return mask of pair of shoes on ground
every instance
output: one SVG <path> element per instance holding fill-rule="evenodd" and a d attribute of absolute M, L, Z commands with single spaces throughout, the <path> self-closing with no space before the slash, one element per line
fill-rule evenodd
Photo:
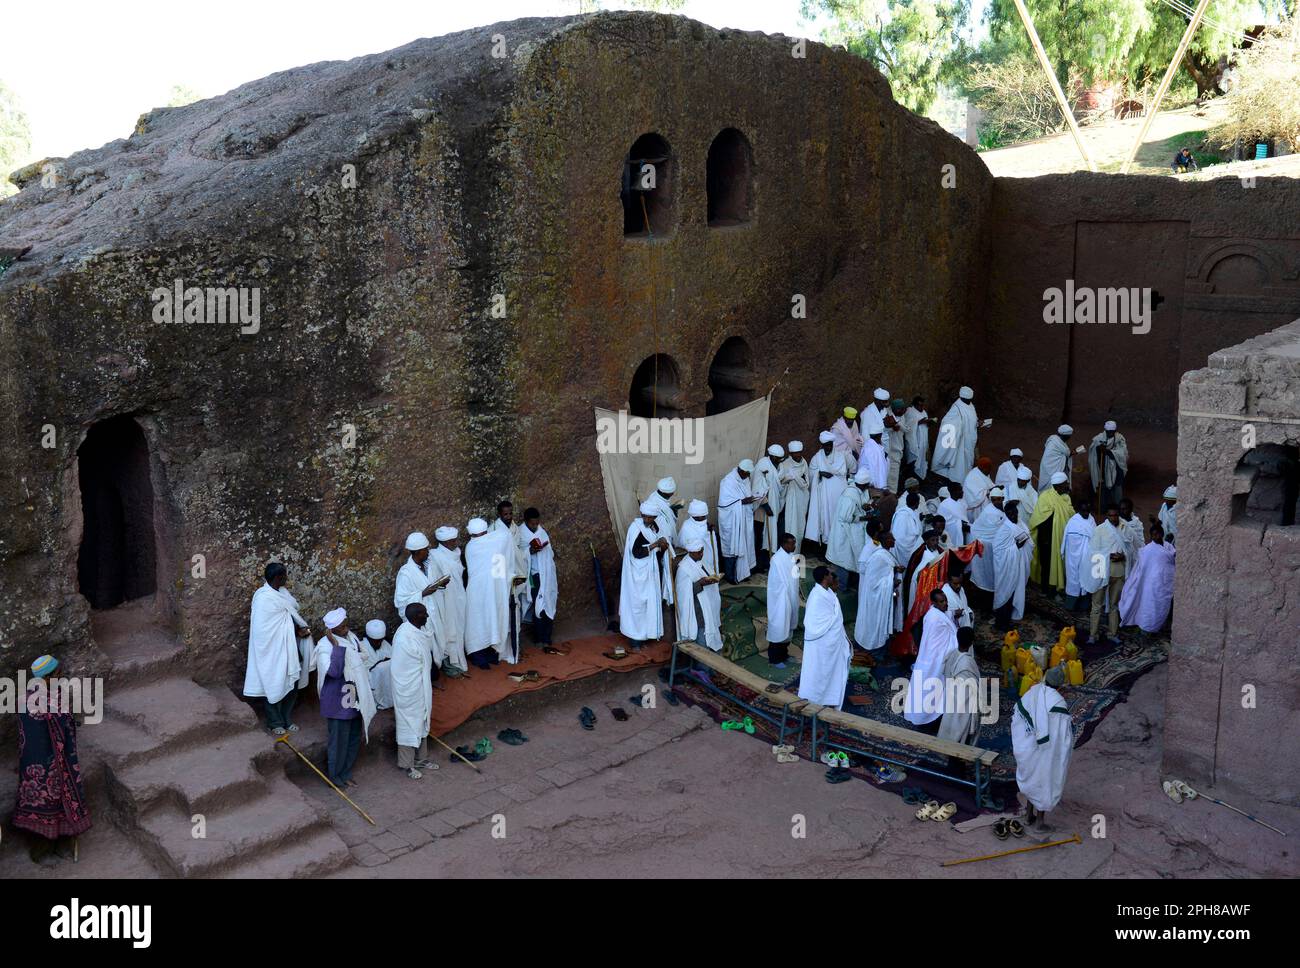
<path fill-rule="evenodd" d="M 779 744 L 771 747 L 777 763 L 781 764 L 798 762 L 799 758 L 795 755 L 795 746 L 787 744 Z"/>
<path fill-rule="evenodd" d="M 725 720 L 720 723 L 721 729 L 725 731 L 730 730 L 742 730 L 746 733 L 751 735 L 755 733 L 755 726 L 751 716 L 746 716 L 743 721 L 729 720 Z"/>
<path fill-rule="evenodd" d="M 423 778 L 425 773 L 439 770 L 439 765 L 428 758 L 416 761 L 413 766 L 406 771 L 406 774 L 409 779 L 417 780 Z"/>
<path fill-rule="evenodd" d="M 517 746 L 529 741 L 528 737 L 519 730 L 511 728 L 501 730 L 498 734 L 497 739 L 502 742 L 508 745 Z"/>
<path fill-rule="evenodd" d="M 1025 836 L 1025 827 L 1019 820 L 1012 818 L 1004 818 L 994 823 L 992 828 L 995 836 L 1000 840 L 1006 840 L 1010 836 L 1021 838 Z"/>
<path fill-rule="evenodd" d="M 509 674 L 508 678 L 516 683 L 531 682 L 535 682 L 540 681 L 540 673 L 536 670 L 530 670 L 523 672 Z"/>
<path fill-rule="evenodd" d="M 916 812 L 915 818 L 922 821 L 931 820 L 941 823 L 948 820 L 958 811 L 955 802 L 951 802 L 941 805 L 935 800 L 930 800 Z"/>
<path fill-rule="evenodd" d="M 877 784 L 902 783 L 907 777 L 906 772 L 887 764 L 879 764 L 869 775 L 870 779 Z"/>
<path fill-rule="evenodd" d="M 271 734 L 275 736 L 282 736 L 300 731 L 300 727 L 295 724 L 290 724 L 287 728 L 283 727 L 276 727 L 270 730 Z"/>
<path fill-rule="evenodd" d="M 832 767 L 847 769 L 851 764 L 847 753 L 839 750 L 829 750 L 823 753 L 819 759 L 822 763 Z"/>
<path fill-rule="evenodd" d="M 449 761 L 455 762 L 461 757 L 470 762 L 478 762 L 486 758 L 493 750 L 490 740 L 483 738 L 472 747 L 463 745 L 456 748 L 455 754 L 449 754 Z"/>

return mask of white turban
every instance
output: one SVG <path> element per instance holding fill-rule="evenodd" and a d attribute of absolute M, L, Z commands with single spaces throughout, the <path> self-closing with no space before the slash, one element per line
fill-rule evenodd
<path fill-rule="evenodd" d="M 1061 424 L 1057 430 L 1057 434 L 1063 437 L 1070 436 L 1073 432 L 1073 428 L 1067 424 Z"/>
<path fill-rule="evenodd" d="M 973 399 L 974 393 L 972 389 L 967 386 L 962 386 L 959 391 L 959 397 L 964 400 L 969 400 Z"/>
<path fill-rule="evenodd" d="M 801 441 L 793 440 L 788 443 L 787 448 L 790 453 L 801 453 L 803 450 L 803 445 Z"/>
<path fill-rule="evenodd" d="M 386 632 L 386 626 L 383 621 L 376 619 L 367 622 L 365 629 L 366 634 L 368 638 L 379 641 L 384 639 Z"/>
<path fill-rule="evenodd" d="M 783 457 L 785 453 L 784 449 L 778 444 L 773 444 L 768 447 L 767 452 L 768 455 L 774 457 Z"/>
<path fill-rule="evenodd" d="M 697 536 L 688 539 L 685 545 L 685 549 L 688 553 L 693 552 L 702 551 L 704 547 L 702 539 Z"/>
<path fill-rule="evenodd" d="M 867 484 L 870 478 L 869 469 L 865 463 L 857 471 L 853 480 L 857 484 Z"/>
<path fill-rule="evenodd" d="M 1050 480 L 1051 485 L 1055 486 L 1066 482 L 1068 479 L 1067 475 L 1062 471 L 1058 471 L 1053 473 Z"/>
<path fill-rule="evenodd" d="M 889 392 L 883 388 L 877 387 L 873 392 L 873 396 L 875 400 L 885 402 L 889 400 Z"/>
<path fill-rule="evenodd" d="M 1168 486 L 1163 493 L 1164 498 L 1169 499 L 1177 499 L 1177 486 Z"/>
<path fill-rule="evenodd" d="M 988 490 L 987 495 L 989 498 L 1000 497 L 1004 497 L 1005 495 L 1002 487 L 996 486 Z"/>
<path fill-rule="evenodd" d="M 665 477 L 658 482 L 657 486 L 657 490 L 666 494 L 673 494 L 676 490 L 676 485 L 675 480 L 671 477 Z"/>
<path fill-rule="evenodd" d="M 688 514 L 692 517 L 702 517 L 707 515 L 708 511 L 708 504 L 702 500 L 694 499 L 688 504 Z"/>
<path fill-rule="evenodd" d="M 824 431 L 819 434 L 819 442 L 823 444 L 829 442 L 833 442 L 835 436 L 829 431 Z"/>
<path fill-rule="evenodd" d="M 754 466 L 753 460 L 748 459 L 742 459 L 738 465 L 738 469 L 747 473 L 752 473 Z"/>
<path fill-rule="evenodd" d="M 418 551 L 429 547 L 429 540 L 425 534 L 417 531 L 409 534 L 405 543 L 405 549 L 409 551 Z"/>
<path fill-rule="evenodd" d="M 938 496 L 942 499 L 946 499 L 950 498 L 950 494 L 949 490 L 947 486 L 941 486 L 938 491 Z"/>
<path fill-rule="evenodd" d="M 450 526 L 441 526 L 436 529 L 435 534 L 436 539 L 441 542 L 454 539 L 458 536 L 459 532 L 457 528 Z"/>
<path fill-rule="evenodd" d="M 639 514 L 644 515 L 653 516 L 657 516 L 657 507 L 648 501 L 642 501 L 639 506 Z"/>
<path fill-rule="evenodd" d="M 345 622 L 347 615 L 346 610 L 340 607 L 329 611 L 323 618 L 323 622 L 326 628 L 331 630 L 341 625 Z"/>
<path fill-rule="evenodd" d="M 478 536 L 486 533 L 488 529 L 488 525 L 484 519 L 476 517 L 467 523 L 467 531 L 470 536 Z"/>
<path fill-rule="evenodd" d="M 1023 451 L 1019 448 L 1012 448 L 1010 451 L 1010 456 L 1017 457 L 1023 457 Z"/>
<path fill-rule="evenodd" d="M 1032 475 L 1030 468 L 1026 465 L 1022 465 L 1017 472 L 1017 479 L 1023 481 L 1027 481 L 1031 479 Z"/>
<path fill-rule="evenodd" d="M 1104 425 L 1104 430 L 1107 431 L 1113 432 L 1117 430 L 1117 423 L 1112 420 L 1107 420 Z"/>

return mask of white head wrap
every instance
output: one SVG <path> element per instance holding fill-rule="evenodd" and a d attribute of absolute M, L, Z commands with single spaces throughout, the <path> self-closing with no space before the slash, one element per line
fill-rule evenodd
<path fill-rule="evenodd" d="M 657 510 L 655 506 L 648 501 L 643 501 L 639 506 L 639 513 L 644 516 L 656 516 Z"/>
<path fill-rule="evenodd" d="M 962 386 L 959 391 L 959 397 L 964 400 L 972 400 L 974 394 L 972 389 L 967 386 Z"/>
<path fill-rule="evenodd" d="M 692 517 L 702 517 L 707 515 L 708 511 L 708 507 L 707 503 L 699 499 L 693 499 L 688 506 L 688 514 Z"/>
<path fill-rule="evenodd" d="M 857 484 L 864 484 L 868 482 L 870 478 L 869 469 L 864 463 L 857 471 L 854 477 L 854 482 Z"/>
<path fill-rule="evenodd" d="M 1027 465 L 1022 465 L 1017 472 L 1017 479 L 1023 481 L 1029 481 L 1032 477 L 1032 472 Z"/>
<path fill-rule="evenodd" d="M 803 450 L 803 445 L 801 441 L 793 440 L 788 443 L 787 448 L 790 453 L 801 453 Z"/>
<path fill-rule="evenodd" d="M 950 494 L 949 490 L 947 486 L 941 486 L 938 491 L 938 496 L 942 499 L 946 499 L 950 498 Z"/>
<path fill-rule="evenodd" d="M 376 619 L 368 621 L 365 628 L 366 636 L 371 639 L 376 640 L 383 640 L 386 634 L 386 626 L 383 621 Z"/>
<path fill-rule="evenodd" d="M 658 482 L 657 486 L 657 490 L 666 494 L 673 494 L 676 490 L 676 485 L 675 480 L 671 477 L 665 477 Z"/>
<path fill-rule="evenodd" d="M 1057 434 L 1063 437 L 1070 436 L 1073 432 L 1073 428 L 1067 424 L 1063 424 L 1058 427 Z"/>
<path fill-rule="evenodd" d="M 1010 456 L 1017 457 L 1023 457 L 1023 451 L 1019 448 L 1012 448 L 1010 451 Z"/>
<path fill-rule="evenodd" d="M 685 549 L 688 552 L 693 552 L 702 551 L 704 547 L 702 539 L 697 536 L 686 540 Z"/>
<path fill-rule="evenodd" d="M 829 431 L 822 431 L 819 435 L 819 442 L 823 444 L 829 442 L 833 442 L 835 436 Z"/>
<path fill-rule="evenodd" d="M 883 388 L 877 387 L 873 392 L 873 396 L 876 401 L 887 402 L 889 399 L 889 392 Z"/>
<path fill-rule="evenodd" d="M 1053 473 L 1050 480 L 1051 485 L 1055 486 L 1066 482 L 1068 479 L 1067 475 L 1062 471 L 1058 471 Z"/>
<path fill-rule="evenodd" d="M 738 465 L 738 469 L 747 473 L 752 473 L 754 468 L 754 462 L 747 458 L 741 460 Z"/>
<path fill-rule="evenodd" d="M 345 622 L 347 615 L 346 610 L 340 607 L 329 611 L 323 618 L 323 622 L 326 628 L 332 630 Z"/>
<path fill-rule="evenodd" d="M 784 449 L 778 444 L 772 444 L 767 449 L 767 455 L 774 457 L 784 457 L 785 453 Z"/>
<path fill-rule="evenodd" d="M 1006 496 L 1002 487 L 996 486 L 988 490 L 987 495 L 990 498 Z"/>
<path fill-rule="evenodd" d="M 450 526 L 439 526 L 435 532 L 435 538 L 440 542 L 452 540 L 458 537 L 459 532 L 457 528 Z"/>
<path fill-rule="evenodd" d="M 1164 498 L 1169 499 L 1177 499 L 1177 486 L 1168 486 L 1163 493 Z"/>
<path fill-rule="evenodd" d="M 409 534 L 405 543 L 405 549 L 409 551 L 418 551 L 429 547 L 429 540 L 425 534 L 417 531 Z"/>
<path fill-rule="evenodd" d="M 477 517 L 467 522 L 467 531 L 470 536 L 478 536 L 486 533 L 488 529 L 487 522 L 482 518 Z"/>
<path fill-rule="evenodd" d="M 1113 420 L 1107 420 L 1104 425 L 1104 430 L 1107 431 L 1113 432 L 1117 430 L 1117 423 Z"/>

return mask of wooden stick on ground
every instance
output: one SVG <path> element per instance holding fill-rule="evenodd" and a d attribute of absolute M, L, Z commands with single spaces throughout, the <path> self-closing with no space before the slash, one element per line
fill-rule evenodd
<path fill-rule="evenodd" d="M 430 737 L 441 746 L 470 766 L 477 772 L 481 772 L 477 765 L 463 756 L 461 753 L 449 746 L 437 737 L 430 734 Z"/>
<path fill-rule="evenodd" d="M 288 735 L 276 738 L 275 742 L 284 744 L 295 753 L 309 766 L 337 793 L 372 825 L 377 825 L 375 821 L 340 789 L 302 753 L 288 741 Z"/>
<path fill-rule="evenodd" d="M 1024 847 L 988 855 L 965 859 L 941 862 L 941 867 L 949 867 L 967 863 L 983 861 L 1035 850 L 1071 843 L 1081 843 L 1080 837 L 1076 834 L 1068 839 Z"/>

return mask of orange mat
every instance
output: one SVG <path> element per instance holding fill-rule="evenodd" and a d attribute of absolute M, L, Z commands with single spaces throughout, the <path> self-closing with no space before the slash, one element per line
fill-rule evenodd
<path fill-rule="evenodd" d="M 667 662 L 671 656 L 671 645 L 663 642 L 648 646 L 638 653 L 629 650 L 622 660 L 607 658 L 604 653 L 611 653 L 616 644 L 628 645 L 627 640 L 616 633 L 558 642 L 555 647 L 570 653 L 566 655 L 544 654 L 539 647 L 528 645 L 517 665 L 498 664 L 485 671 L 470 666 L 468 678 L 451 679 L 443 675 L 437 682 L 446 684 L 446 690 L 434 690 L 430 735 L 440 737 L 464 722 L 477 711 L 519 693 L 535 691 L 557 683 L 585 678 L 606 670 L 631 671 Z M 541 678 L 537 681 L 513 682 L 508 675 L 536 670 Z"/>

